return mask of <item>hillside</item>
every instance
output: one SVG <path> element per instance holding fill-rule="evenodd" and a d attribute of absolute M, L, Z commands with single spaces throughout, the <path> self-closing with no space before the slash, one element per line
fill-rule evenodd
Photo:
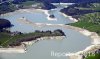
<path fill-rule="evenodd" d="M 70 25 L 82 28 L 86 29 L 90 31 L 95 32 L 99 35 L 100 35 L 100 7 L 99 9 L 100 5 L 99 3 L 94 3 L 92 4 L 84 5 L 80 4 L 76 5 L 72 5 L 67 8 L 62 9 L 61 12 L 65 13 L 65 14 L 73 17 L 78 19 L 76 20 L 80 20 L 79 21 L 75 23 L 71 23 Z M 91 12 L 89 10 L 92 10 L 94 12 Z M 71 9 L 70 11 L 69 13 L 69 9 Z M 89 11 L 90 12 L 86 12 L 88 11 Z M 77 16 L 78 17 L 76 17 L 76 16 Z"/>

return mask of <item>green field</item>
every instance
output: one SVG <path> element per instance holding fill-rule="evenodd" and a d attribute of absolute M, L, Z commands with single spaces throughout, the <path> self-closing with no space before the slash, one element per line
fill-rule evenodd
<path fill-rule="evenodd" d="M 86 59 L 100 59 L 100 52 L 99 54 L 91 55 L 85 58 Z"/>
<path fill-rule="evenodd" d="M 80 20 L 78 22 L 69 24 L 69 25 L 78 27 L 89 30 L 89 31 L 94 32 L 96 32 L 100 37 L 100 12 L 94 12 L 96 13 L 91 13 L 83 15 L 80 16 L 78 20 Z M 80 8 L 78 9 L 87 10 L 91 10 L 89 9 L 94 10 L 100 10 L 100 4 L 98 3 L 93 3 L 95 4 L 91 4 L 91 8 Z M 83 59 L 100 59 L 100 53 L 97 54 L 88 56 L 85 58 Z M 77 6 L 77 8 L 78 8 L 78 7 Z"/>
<path fill-rule="evenodd" d="M 83 16 L 81 16 L 79 21 L 75 23 L 70 24 L 70 25 L 82 28 L 86 29 L 92 32 L 95 32 L 100 35 L 100 12 L 95 12 L 97 13 L 93 13 L 87 14 Z"/>
<path fill-rule="evenodd" d="M 56 30 L 52 31 L 54 32 L 47 30 L 49 31 L 38 31 L 38 30 L 34 32 L 30 33 L 24 33 L 16 32 L 19 34 L 13 35 L 11 33 L 5 32 L 0 32 L 0 46 L 4 47 L 8 47 L 10 43 L 11 44 L 13 45 L 14 44 L 19 44 L 24 41 L 27 41 L 36 40 L 37 38 L 51 36 L 65 36 L 64 32 L 62 30 L 58 29 Z"/>
<path fill-rule="evenodd" d="M 7 47 L 9 44 L 10 43 L 17 41 L 19 38 L 24 38 L 25 37 L 32 36 L 36 33 L 31 33 L 18 35 L 12 36 L 8 33 L 4 32 L 0 32 L 0 46 Z"/>

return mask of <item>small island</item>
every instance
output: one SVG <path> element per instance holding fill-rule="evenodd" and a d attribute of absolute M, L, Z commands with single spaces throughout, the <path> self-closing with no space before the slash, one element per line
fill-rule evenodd
<path fill-rule="evenodd" d="M 55 16 L 53 15 L 48 16 L 51 18 L 55 18 Z"/>

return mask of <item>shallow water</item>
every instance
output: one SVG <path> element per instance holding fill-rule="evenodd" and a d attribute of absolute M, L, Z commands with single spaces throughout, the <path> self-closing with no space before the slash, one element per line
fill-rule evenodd
<path fill-rule="evenodd" d="M 57 20 L 58 21 L 51 21 L 47 20 L 47 14 L 46 16 L 43 12 L 25 13 L 15 13 L 12 15 L 4 16 L 1 18 L 5 18 L 11 21 L 11 23 L 15 26 L 11 28 L 11 31 L 17 31 L 26 32 L 24 33 L 29 32 L 34 32 L 36 30 L 45 30 L 43 31 L 50 30 L 52 31 L 56 29 L 61 29 L 65 32 L 66 36 L 66 38 L 62 40 L 46 40 L 40 41 L 36 43 L 31 46 L 28 47 L 27 53 L 23 54 L 8 54 L 10 55 L 6 54 L 0 54 L 0 59 L 68 59 L 68 57 L 63 57 L 51 56 L 51 51 L 65 53 L 67 53 L 72 52 L 70 53 L 81 51 L 79 50 L 84 50 L 85 48 L 91 44 L 91 42 L 90 38 L 83 35 L 78 32 L 75 31 L 70 29 L 65 29 L 67 28 L 53 26 L 53 27 L 48 26 L 42 27 L 37 27 L 26 24 L 23 24 L 17 21 L 17 19 L 22 18 L 20 17 L 24 17 L 33 22 L 43 23 L 58 24 L 66 24 L 74 22 L 70 20 L 69 19 L 64 17 L 63 15 L 59 13 L 59 7 L 57 10 L 51 11 L 48 13 L 53 14 L 56 16 Z"/>

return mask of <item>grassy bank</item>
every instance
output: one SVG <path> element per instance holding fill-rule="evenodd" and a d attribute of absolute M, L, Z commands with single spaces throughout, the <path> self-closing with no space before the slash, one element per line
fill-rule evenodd
<path fill-rule="evenodd" d="M 72 26 L 79 27 L 80 28 L 86 29 L 92 32 L 96 32 L 100 36 L 100 8 L 99 8 L 100 7 L 100 3 L 90 3 L 90 4 L 75 4 L 75 5 L 71 5 L 71 6 L 69 6 L 68 8 L 62 10 L 64 10 L 63 12 L 66 14 L 73 17 L 73 18 L 76 18 L 79 21 L 75 23 L 68 24 Z M 100 59 L 100 52 L 98 52 L 98 54 L 97 53 L 94 53 L 95 55 L 83 56 L 83 59 Z M 93 10 L 98 12 L 86 12 L 86 10 Z M 85 10 L 86 13 L 83 12 L 81 12 Z M 76 12 L 77 11 L 77 9 L 80 11 Z M 70 7 L 72 11 L 70 11 Z M 70 12 L 69 11 L 70 11 Z M 78 16 L 78 17 L 77 17 Z M 88 52 L 87 52 L 88 53 Z M 87 55 L 88 55 L 88 54 Z"/>
<path fill-rule="evenodd" d="M 87 56 L 85 59 L 100 59 L 100 53 L 98 53 L 94 55 Z"/>
<path fill-rule="evenodd" d="M 15 46 L 19 46 L 21 43 L 22 42 L 36 40 L 36 39 L 41 37 L 54 36 L 65 36 L 64 32 L 62 30 L 58 29 L 56 30 L 52 31 L 54 32 L 47 30 L 49 31 L 36 31 L 31 33 L 27 33 L 15 32 L 11 33 L 13 32 L 0 32 L 0 46 L 4 47 Z"/>
<path fill-rule="evenodd" d="M 70 25 L 82 28 L 86 29 L 92 32 L 95 32 L 100 35 L 100 12 L 96 12 L 98 13 L 93 13 L 87 14 L 83 16 L 82 16 L 78 19 L 80 19 L 78 22 L 70 24 Z"/>
<path fill-rule="evenodd" d="M 31 35 L 36 34 L 34 33 L 30 34 L 32 33 L 18 35 L 12 36 L 8 33 L 4 32 L 0 32 L 0 46 L 5 47 L 6 47 L 11 43 L 16 41 L 20 38 L 23 38 L 29 36 L 33 36 Z"/>

